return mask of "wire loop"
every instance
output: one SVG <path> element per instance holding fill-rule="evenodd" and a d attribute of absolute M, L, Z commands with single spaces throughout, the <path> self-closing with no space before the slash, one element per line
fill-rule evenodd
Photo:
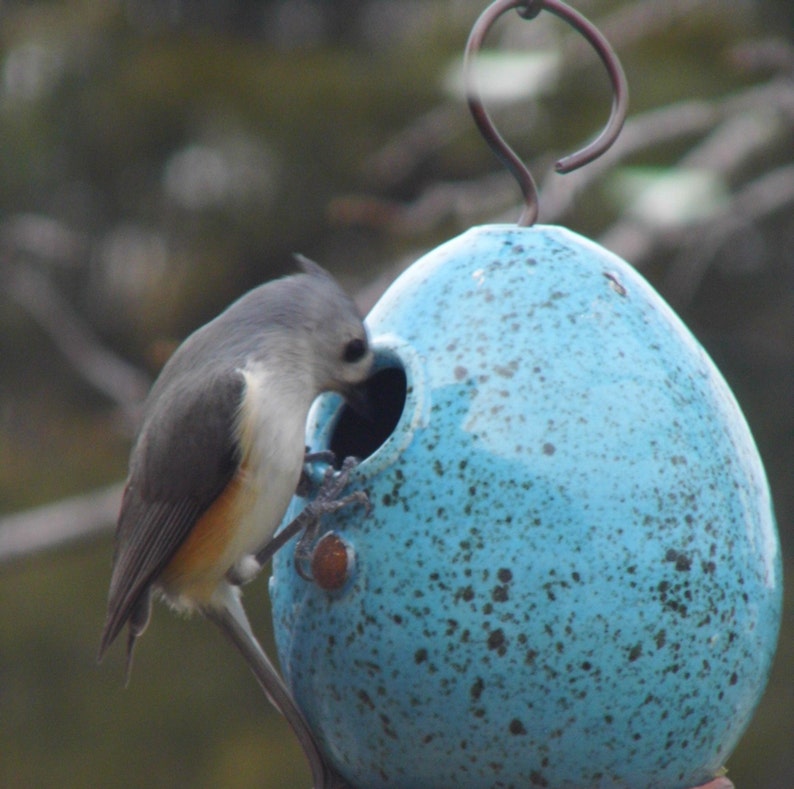
<path fill-rule="evenodd" d="M 485 36 L 498 18 L 514 8 L 525 19 L 533 19 L 545 10 L 564 20 L 581 34 L 596 51 L 605 66 L 613 88 L 612 107 L 608 123 L 596 139 L 580 150 L 557 161 L 555 168 L 558 173 L 567 173 L 579 168 L 598 158 L 610 148 L 620 134 L 628 109 L 628 87 L 624 71 L 616 54 L 604 36 L 589 20 L 560 0 L 495 0 L 481 15 L 473 27 L 466 46 L 464 61 L 464 77 L 468 102 L 474 120 L 483 137 L 517 181 L 524 197 L 525 206 L 518 222 L 519 226 L 531 226 L 536 222 L 539 209 L 537 189 L 529 169 L 500 135 L 483 105 L 474 75 L 473 64 L 475 57 L 482 47 Z"/>

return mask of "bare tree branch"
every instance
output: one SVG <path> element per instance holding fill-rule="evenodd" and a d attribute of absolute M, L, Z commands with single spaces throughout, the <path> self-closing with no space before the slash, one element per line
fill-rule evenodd
<path fill-rule="evenodd" d="M 551 172 L 544 181 L 541 191 L 541 219 L 546 222 L 557 222 L 571 209 L 577 197 L 618 163 L 644 151 L 685 138 L 703 134 L 730 118 L 762 113 L 766 116 L 773 112 L 789 124 L 794 122 L 794 84 L 788 79 L 780 79 L 749 88 L 715 101 L 685 101 L 649 111 L 631 118 L 627 121 L 619 139 L 610 151 L 587 167 L 562 177 Z M 703 166 L 703 156 L 699 161 L 693 158 L 684 161 L 689 166 Z M 731 157 L 729 150 L 726 155 L 729 165 Z"/>
<path fill-rule="evenodd" d="M 513 212 L 511 198 L 515 196 L 516 188 L 512 177 L 508 173 L 498 172 L 474 181 L 450 182 L 438 182 L 431 185 L 417 200 L 407 203 L 371 196 L 357 196 L 351 195 L 334 200 L 330 209 L 332 218 L 344 223 L 386 228 L 389 232 L 405 237 L 421 235 L 431 230 L 452 217 L 461 226 L 477 220 L 483 213 L 492 214 L 508 205 Z"/>
<path fill-rule="evenodd" d="M 76 371 L 94 388 L 108 397 L 120 407 L 129 426 L 137 425 L 140 407 L 151 383 L 147 375 L 106 348 L 54 287 L 48 277 L 28 266 L 16 263 L 4 277 L 7 294 L 37 322 Z"/>
<path fill-rule="evenodd" d="M 56 219 L 36 213 L 18 213 L 7 218 L 0 225 L 0 243 L 7 253 L 14 256 L 25 255 L 60 266 L 73 266 L 86 258 L 89 245 L 85 235 L 72 230 Z"/>
<path fill-rule="evenodd" d="M 93 537 L 112 528 L 117 516 L 124 484 L 116 484 L 109 487 L 16 514 L 0 518 L 0 564 L 24 557 L 40 551 L 57 549 L 70 542 Z"/>
<path fill-rule="evenodd" d="M 794 115 L 794 85 L 784 79 L 738 93 L 719 103 L 719 123 L 714 130 L 689 151 L 679 162 L 681 169 L 698 168 L 718 174 L 726 183 L 743 169 L 754 157 L 762 155 L 770 149 L 775 138 L 790 138 L 790 125 Z M 780 194 L 779 178 L 773 179 L 776 187 L 769 200 L 762 198 L 755 189 L 758 203 L 750 209 L 745 199 L 737 203 L 737 196 L 732 196 L 724 209 L 716 214 L 682 226 L 672 227 L 648 222 L 646 218 L 625 214 L 600 236 L 600 243 L 641 267 L 661 247 L 686 246 L 690 237 L 699 248 L 696 256 L 702 263 L 706 247 L 701 247 L 704 230 L 720 216 L 740 217 L 745 209 L 749 208 L 757 220 L 778 208 L 782 199 L 785 205 L 787 191 Z M 704 272 L 684 283 L 679 271 L 686 253 L 682 253 L 676 266 L 679 270 L 677 287 L 681 298 L 689 298 Z M 594 164 L 600 167 L 604 164 L 600 161 Z"/>
<path fill-rule="evenodd" d="M 662 32 L 682 20 L 691 20 L 696 16 L 703 17 L 710 10 L 715 14 L 723 14 L 727 11 L 723 0 L 643 0 L 643 2 L 627 4 L 599 20 L 599 28 L 617 50 L 625 49 Z"/>
<path fill-rule="evenodd" d="M 664 282 L 664 290 L 670 300 L 679 306 L 691 301 L 712 262 L 735 234 L 743 230 L 750 230 L 758 220 L 794 205 L 794 164 L 781 167 L 763 175 L 743 187 L 720 215 L 709 219 L 696 229 L 690 229 L 679 253 L 671 264 Z"/>
<path fill-rule="evenodd" d="M 365 160 L 362 170 L 367 178 L 381 188 L 395 185 L 406 179 L 432 154 L 463 134 L 469 117 L 467 109 L 459 102 L 442 104 L 425 113 L 394 137 L 377 152 Z"/>
<path fill-rule="evenodd" d="M 704 135 L 732 118 L 742 118 L 747 125 L 728 140 L 723 136 L 719 141 L 724 167 L 736 160 L 746 161 L 743 149 L 749 149 L 747 156 L 758 150 L 755 133 L 746 139 L 742 136 L 754 121 L 747 116 L 768 117 L 773 114 L 789 125 L 794 119 L 794 85 L 789 79 L 781 78 L 714 100 L 684 101 L 632 117 L 627 122 L 618 141 L 609 152 L 585 168 L 562 177 L 550 170 L 541 187 L 540 212 L 541 221 L 548 223 L 560 222 L 573 208 L 577 197 L 619 163 L 645 151 L 677 140 Z M 350 195 L 333 201 L 331 215 L 339 222 L 386 228 L 391 232 L 404 236 L 425 233 L 451 218 L 462 226 L 473 221 L 499 221 L 510 218 L 515 211 L 515 187 L 509 174 L 499 171 L 471 181 L 433 184 L 414 202 L 402 203 L 370 195 L 362 196 Z M 412 156 L 420 155 L 412 142 L 421 125 L 412 127 L 396 140 L 394 150 L 383 149 L 378 160 L 381 166 L 392 156 L 399 158 L 401 168 L 410 169 Z M 715 158 L 713 150 L 709 153 L 702 151 L 683 163 L 689 166 L 704 166 L 706 157 Z M 732 157 L 732 147 L 739 144 L 740 156 Z M 638 228 L 623 228 L 633 238 Z M 430 123 L 433 116 L 427 115 L 423 121 Z M 634 243 L 625 247 L 633 253 Z"/>

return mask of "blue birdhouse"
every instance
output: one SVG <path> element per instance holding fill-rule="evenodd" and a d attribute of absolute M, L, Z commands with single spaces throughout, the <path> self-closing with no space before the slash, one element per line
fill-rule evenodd
<path fill-rule="evenodd" d="M 670 308 L 628 263 L 562 227 L 482 226 L 468 231 L 414 263 L 386 292 L 367 319 L 378 361 L 369 392 L 376 408 L 374 432 L 331 394 L 318 401 L 311 417 L 307 444 L 361 457 L 353 485 L 368 490 L 372 512 L 345 509 L 324 522 L 346 549 L 346 573 L 339 583 L 308 583 L 294 572 L 291 546 L 276 555 L 271 590 L 279 656 L 288 683 L 333 766 L 356 789 L 508 786 L 689 788 L 713 778 L 739 739 L 763 691 L 776 643 L 781 603 L 780 553 L 765 475 L 745 420 L 717 368 Z"/>
<path fill-rule="evenodd" d="M 781 561 L 769 490 L 755 444 L 734 397 L 710 358 L 666 303 L 630 265 L 591 241 L 560 227 L 496 225 L 473 228 L 422 257 L 395 281 L 366 318 L 377 362 L 368 388 L 374 412 L 370 421 L 348 409 L 336 394 L 320 397 L 310 416 L 306 445 L 360 458 L 350 488 L 367 490 L 372 511 L 349 507 L 327 517 L 312 563 L 314 583 L 295 573 L 292 542 L 275 556 L 271 586 L 276 642 L 285 679 L 329 763 L 353 789 L 488 789 L 498 787 L 690 789 L 715 777 L 744 730 L 763 692 L 777 640 L 781 606 Z M 306 504 L 296 498 L 286 523 Z"/>

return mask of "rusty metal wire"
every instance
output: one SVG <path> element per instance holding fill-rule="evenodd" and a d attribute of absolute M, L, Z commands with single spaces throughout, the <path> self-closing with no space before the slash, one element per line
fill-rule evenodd
<path fill-rule="evenodd" d="M 481 15 L 473 27 L 466 46 L 464 62 L 464 77 L 469 107 L 475 122 L 485 140 L 517 181 L 524 197 L 525 206 L 518 222 L 519 226 L 532 226 L 537 219 L 539 207 L 537 189 L 529 169 L 501 136 L 484 107 L 474 75 L 473 63 L 488 32 L 498 18 L 514 8 L 525 19 L 532 19 L 545 9 L 574 27 L 594 48 L 604 64 L 613 87 L 613 98 L 610 116 L 606 126 L 597 138 L 582 149 L 559 160 L 554 167 L 558 173 L 567 173 L 579 168 L 598 158 L 609 149 L 620 134 L 628 109 L 628 85 L 620 61 L 609 43 L 595 26 L 578 12 L 559 0 L 496 0 Z"/>

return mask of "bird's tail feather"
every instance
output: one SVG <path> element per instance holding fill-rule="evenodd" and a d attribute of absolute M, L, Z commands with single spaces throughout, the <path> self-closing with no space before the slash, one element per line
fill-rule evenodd
<path fill-rule="evenodd" d="M 255 637 L 241 602 L 239 589 L 228 585 L 220 603 L 215 599 L 215 605 L 205 610 L 205 615 L 218 626 L 225 636 L 243 656 L 260 685 L 273 705 L 283 714 L 299 741 L 309 762 L 315 789 L 325 789 L 337 785 L 317 747 L 314 737 L 304 717 L 295 704 L 285 684 Z"/>

